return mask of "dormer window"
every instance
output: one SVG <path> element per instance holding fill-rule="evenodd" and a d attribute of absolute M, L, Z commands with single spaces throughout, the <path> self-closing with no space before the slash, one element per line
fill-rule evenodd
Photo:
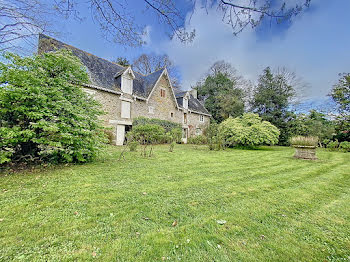
<path fill-rule="evenodd" d="M 185 97 L 183 99 L 183 107 L 186 109 L 188 109 L 188 99 L 189 98 Z"/>
<path fill-rule="evenodd" d="M 132 94 L 133 85 L 133 81 L 132 78 L 130 78 L 123 76 L 122 79 L 121 89 L 123 92 L 128 94 Z"/>
<path fill-rule="evenodd" d="M 135 76 L 131 68 L 130 67 L 125 70 L 126 71 L 122 74 L 121 83 L 121 88 L 122 92 L 129 94 L 132 94 L 133 92 L 133 80 L 135 77 Z"/>

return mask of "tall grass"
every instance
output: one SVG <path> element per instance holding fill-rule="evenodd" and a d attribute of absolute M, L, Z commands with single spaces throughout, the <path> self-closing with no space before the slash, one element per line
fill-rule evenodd
<path fill-rule="evenodd" d="M 295 136 L 290 139 L 290 144 L 294 146 L 317 146 L 319 141 L 318 137 L 308 136 Z"/>

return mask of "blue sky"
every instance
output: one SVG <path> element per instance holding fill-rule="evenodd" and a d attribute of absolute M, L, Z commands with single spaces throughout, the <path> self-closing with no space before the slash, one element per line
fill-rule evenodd
<path fill-rule="evenodd" d="M 221 16 L 217 8 L 213 7 L 206 10 L 197 6 L 190 19 L 185 21 L 187 27 L 196 29 L 197 35 L 193 43 L 186 45 L 175 39 L 170 40 L 166 33 L 166 27 L 160 24 L 150 11 L 145 11 L 142 0 L 130 1 L 135 13 L 135 18 L 138 23 L 146 28 L 149 34 L 146 38 L 147 44 L 142 47 L 133 48 L 122 46 L 106 41 L 101 34 L 98 25 L 92 21 L 90 9 L 82 7 L 79 11 L 85 19 L 81 22 L 71 19 L 61 20 L 55 25 L 61 33 L 60 40 L 104 58 L 111 59 L 122 56 L 132 60 L 140 54 L 152 52 L 161 54 L 166 53 L 176 64 L 181 80 L 183 89 L 188 89 L 195 84 L 215 61 L 224 59 L 229 62 L 247 79 L 256 82 L 258 76 L 266 66 L 277 67 L 284 66 L 298 74 L 309 86 L 303 94 L 304 99 L 313 103 L 322 104 L 332 86 L 338 79 L 338 73 L 350 72 L 350 17 L 348 13 L 350 9 L 350 0 L 311 0 L 311 9 L 294 18 L 292 22 L 279 25 L 265 23 L 256 30 L 249 28 L 237 36 L 233 36 L 230 27 L 221 21 Z M 184 0 L 180 6 L 183 13 L 189 17 L 190 10 L 188 1 Z"/>

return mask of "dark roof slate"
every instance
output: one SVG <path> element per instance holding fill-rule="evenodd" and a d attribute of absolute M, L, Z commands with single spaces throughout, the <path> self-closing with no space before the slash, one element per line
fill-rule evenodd
<path fill-rule="evenodd" d="M 64 48 L 71 50 L 73 54 L 79 58 L 88 70 L 91 83 L 93 85 L 112 90 L 116 90 L 120 91 L 121 85 L 121 76 L 127 68 L 120 65 L 98 57 L 50 37 L 39 33 L 39 43 L 38 52 L 48 52 Z M 139 73 L 135 72 L 135 78 L 133 84 L 133 90 L 136 95 L 143 98 L 147 98 L 164 70 L 164 68 L 146 76 Z"/>
<path fill-rule="evenodd" d="M 210 114 L 203 105 L 200 101 L 191 94 L 189 94 L 188 105 L 188 109 L 193 111 L 210 115 Z M 184 91 L 175 94 L 178 105 L 182 108 L 183 108 L 183 98 L 186 94 L 189 91 Z"/>
<path fill-rule="evenodd" d="M 210 114 L 199 100 L 191 95 L 190 94 L 189 102 L 188 100 L 188 105 L 189 109 L 194 111 L 206 114 Z"/>
<path fill-rule="evenodd" d="M 88 70 L 91 84 L 99 87 L 115 91 L 121 91 L 121 76 L 127 68 L 120 65 L 96 56 L 50 37 L 43 34 L 39 34 L 39 40 L 38 53 L 52 51 L 65 48 L 72 51 L 73 54 L 78 57 Z M 147 99 L 156 83 L 164 71 L 164 68 L 145 76 L 139 73 L 135 72 L 135 78 L 133 82 L 133 91 L 135 95 Z M 202 104 L 196 99 L 191 94 L 188 105 L 189 109 L 200 113 L 209 114 Z M 175 95 L 177 102 L 180 107 L 183 107 L 182 98 L 188 92 L 180 92 Z"/>
<path fill-rule="evenodd" d="M 48 52 L 64 48 L 71 50 L 73 54 L 79 58 L 86 67 L 87 67 L 90 79 L 92 85 L 95 85 L 103 88 L 115 90 L 115 74 L 119 72 L 125 68 L 114 63 L 108 61 L 64 43 L 52 38 L 42 34 L 39 34 L 39 43 L 38 52 Z"/>

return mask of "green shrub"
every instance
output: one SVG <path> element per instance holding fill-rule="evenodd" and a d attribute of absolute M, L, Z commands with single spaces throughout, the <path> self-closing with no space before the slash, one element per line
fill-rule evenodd
<path fill-rule="evenodd" d="M 107 136 L 107 140 L 106 142 L 111 145 L 113 145 L 115 138 L 115 134 L 112 130 L 108 129 L 104 129 L 103 131 L 104 131 L 106 138 Z"/>
<path fill-rule="evenodd" d="M 331 143 L 331 140 L 329 139 L 324 139 L 322 142 L 322 144 L 325 148 L 330 141 Z"/>
<path fill-rule="evenodd" d="M 346 141 L 344 141 L 339 144 L 339 148 L 345 152 L 350 152 L 350 142 Z"/>
<path fill-rule="evenodd" d="M 134 127 L 133 127 L 132 131 L 128 132 L 128 139 L 130 139 L 129 143 L 135 142 L 135 141 L 142 145 L 143 145 L 143 149 L 141 153 L 144 156 L 152 156 L 153 150 L 153 145 L 161 143 L 169 137 L 165 134 L 165 132 L 164 128 L 158 125 L 152 124 L 146 124 L 144 125 L 138 125 Z M 146 149 L 148 145 L 150 145 L 150 149 L 148 153 Z"/>
<path fill-rule="evenodd" d="M 99 104 L 81 88 L 81 84 L 88 82 L 88 74 L 79 59 L 66 50 L 27 57 L 22 57 L 12 54 L 6 54 L 0 65 L 0 163 L 23 161 L 27 162 L 34 161 L 58 163 L 63 162 L 83 162 L 92 160 L 105 140 L 103 129 L 97 117 L 102 114 Z"/>
<path fill-rule="evenodd" d="M 188 144 L 202 145 L 207 144 L 207 139 L 206 137 L 202 135 L 197 135 L 199 136 L 196 136 L 188 138 Z"/>
<path fill-rule="evenodd" d="M 170 132 L 166 133 L 168 134 L 168 142 L 170 143 L 174 142 L 177 143 L 181 143 L 182 133 L 182 129 L 180 128 L 173 128 Z"/>
<path fill-rule="evenodd" d="M 235 118 L 229 118 L 222 122 L 219 126 L 218 131 L 220 139 L 222 139 L 224 146 L 232 147 L 237 146 L 244 146 L 253 147 L 261 145 L 272 145 L 277 143 L 279 136 L 280 132 L 277 127 L 276 127 L 267 121 L 263 121 L 257 114 L 247 113 L 242 116 Z"/>
<path fill-rule="evenodd" d="M 319 141 L 318 137 L 306 136 L 295 136 L 297 137 L 292 137 L 290 140 L 290 144 L 294 146 L 315 146 L 315 148 L 318 144 L 318 140 Z"/>
<path fill-rule="evenodd" d="M 137 151 L 137 146 L 138 148 L 139 142 L 137 141 L 132 141 L 128 143 L 129 149 L 132 153 L 133 152 Z"/>
<path fill-rule="evenodd" d="M 332 141 L 328 143 L 327 148 L 332 151 L 336 151 L 338 149 L 339 143 L 337 140 L 336 141 Z"/>
<path fill-rule="evenodd" d="M 180 129 L 181 131 L 181 126 L 179 123 L 175 123 L 170 121 L 153 118 L 138 117 L 133 120 L 133 127 L 140 125 L 158 125 L 164 128 L 165 132 L 167 133 L 174 129 Z"/>
<path fill-rule="evenodd" d="M 172 143 L 171 141 L 169 148 L 169 152 L 173 152 L 176 142 L 174 140 Z"/>
<path fill-rule="evenodd" d="M 212 137 L 207 139 L 209 150 L 215 150 L 217 151 L 222 149 L 224 147 L 222 146 L 223 142 L 222 139 L 218 136 L 212 136 Z"/>
<path fill-rule="evenodd" d="M 166 137 L 164 128 L 158 125 L 152 124 L 146 124 L 144 125 L 138 125 L 134 127 L 133 127 L 132 131 L 129 132 L 129 137 L 133 137 L 132 141 L 136 141 L 141 144 L 145 145 L 146 144 L 156 144 L 160 143 L 164 141 L 164 137 Z"/>

